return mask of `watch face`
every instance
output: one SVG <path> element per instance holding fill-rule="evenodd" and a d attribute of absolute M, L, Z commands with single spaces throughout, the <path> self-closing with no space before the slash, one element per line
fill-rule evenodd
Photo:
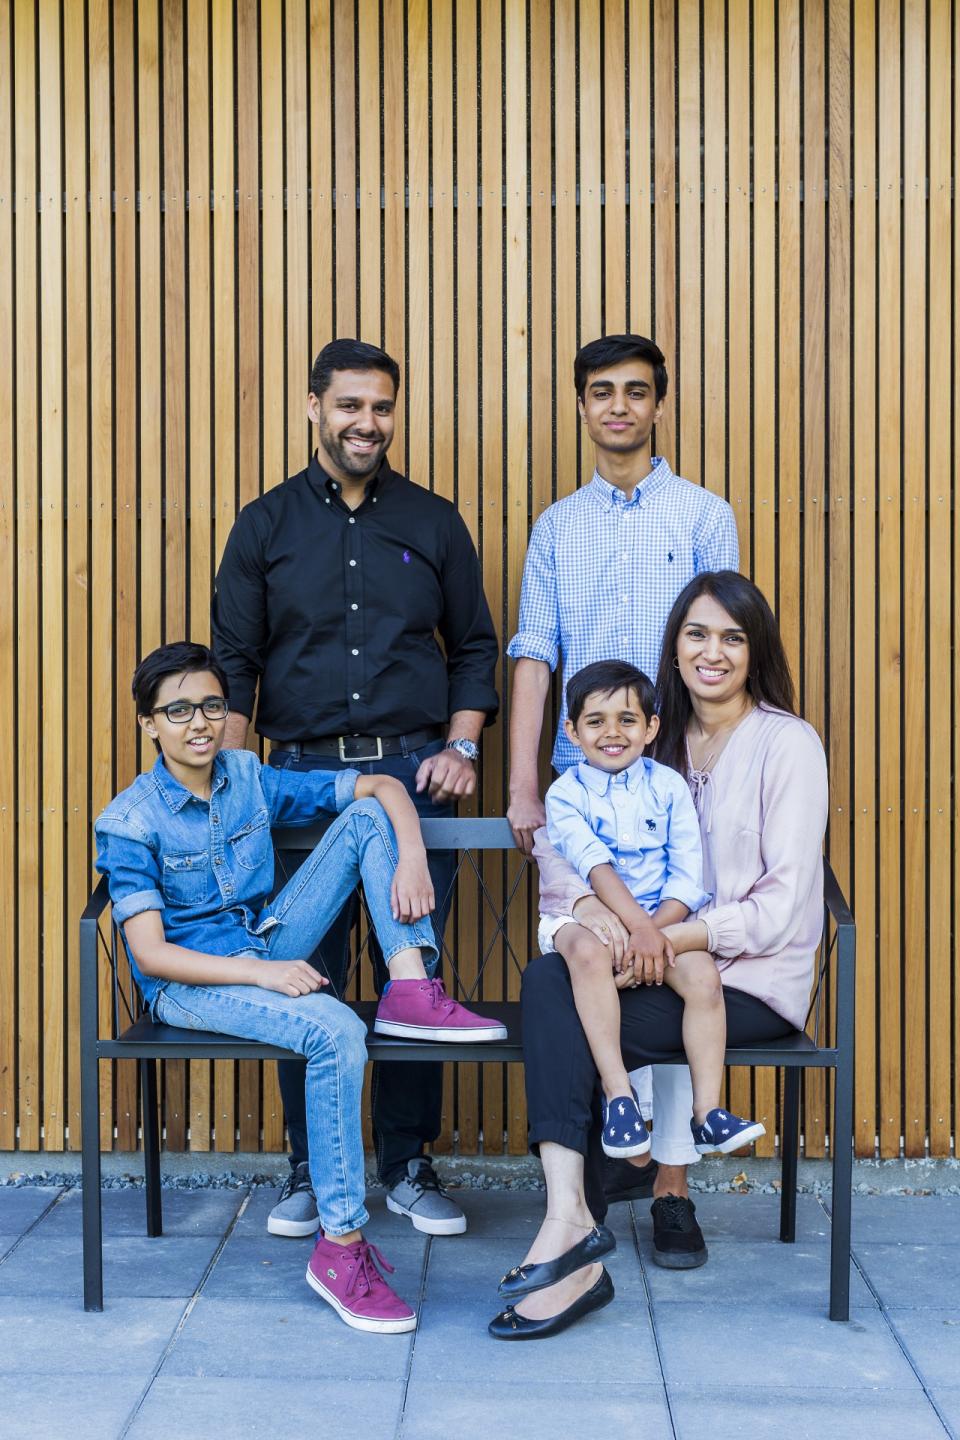
<path fill-rule="evenodd" d="M 456 739 L 458 740 L 449 741 L 446 748 L 450 748 L 454 749 L 464 757 L 472 762 L 477 759 L 479 752 L 478 746 L 471 741 L 464 739 Z"/>

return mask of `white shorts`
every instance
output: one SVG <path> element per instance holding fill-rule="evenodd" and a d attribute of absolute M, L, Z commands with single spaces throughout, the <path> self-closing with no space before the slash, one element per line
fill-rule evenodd
<path fill-rule="evenodd" d="M 575 917 L 569 914 L 559 915 L 546 915 L 540 914 L 537 936 L 541 954 L 549 954 L 554 952 L 556 948 L 554 941 L 556 935 L 561 928 L 568 924 L 581 924 Z"/>

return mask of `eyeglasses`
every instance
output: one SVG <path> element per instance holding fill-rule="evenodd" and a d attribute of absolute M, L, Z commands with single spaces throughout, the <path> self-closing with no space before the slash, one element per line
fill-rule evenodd
<path fill-rule="evenodd" d="M 182 699 L 152 710 L 151 714 L 163 713 L 171 724 L 181 725 L 189 723 L 199 708 L 207 720 L 216 721 L 225 719 L 229 709 L 227 700 L 220 696 L 210 696 L 197 703 Z"/>

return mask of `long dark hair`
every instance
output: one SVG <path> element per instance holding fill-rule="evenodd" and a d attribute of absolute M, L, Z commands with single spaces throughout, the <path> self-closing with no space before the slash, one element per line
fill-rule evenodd
<path fill-rule="evenodd" d="M 764 595 L 750 580 L 735 571 L 703 572 L 694 578 L 679 595 L 666 622 L 657 679 L 660 729 L 653 746 L 654 758 L 683 774 L 687 773 L 685 736 L 692 709 L 689 693 L 674 662 L 679 634 L 692 604 L 701 596 L 709 596 L 725 609 L 746 636 L 749 648 L 749 673 L 746 688 L 756 704 L 796 715 L 794 684 L 776 619 Z"/>

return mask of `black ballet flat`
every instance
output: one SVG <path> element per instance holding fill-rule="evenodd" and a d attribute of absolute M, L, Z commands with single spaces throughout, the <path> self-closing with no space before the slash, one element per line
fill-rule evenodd
<path fill-rule="evenodd" d="M 603 1308 L 614 1299 L 615 1292 L 612 1280 L 608 1272 L 603 1268 L 600 1278 L 593 1287 L 559 1314 L 539 1320 L 530 1319 L 517 1314 L 513 1306 L 509 1306 L 489 1323 L 488 1332 L 492 1337 L 508 1341 L 544 1339 L 560 1333 L 581 1318 L 592 1312 Z"/>
<path fill-rule="evenodd" d="M 504 1276 L 499 1285 L 499 1294 L 512 1301 L 555 1284 L 577 1270 L 595 1262 L 616 1249 L 616 1238 L 606 1226 L 601 1225 L 596 1227 L 582 1240 L 554 1260 L 515 1267 Z"/>

